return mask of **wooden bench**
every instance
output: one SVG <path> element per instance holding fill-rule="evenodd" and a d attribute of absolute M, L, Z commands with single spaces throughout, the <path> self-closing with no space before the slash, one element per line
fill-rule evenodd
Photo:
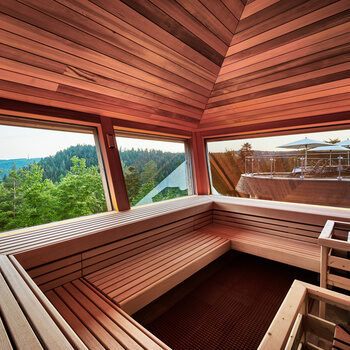
<path fill-rule="evenodd" d="M 30 280 L 28 276 L 15 259 L 0 254 L 0 345 L 1 349 L 65 349 L 87 349 L 86 347 L 67 324 L 59 313 L 55 310 L 42 293 Z"/>
<path fill-rule="evenodd" d="M 178 232 L 174 233 L 167 231 L 160 235 L 146 236 L 142 234 L 125 240 L 113 245 L 113 254 L 110 258 L 110 264 L 107 266 L 87 275 L 84 272 L 84 277 L 92 284 L 120 306 L 124 310 L 131 314 L 137 311 L 175 286 L 226 252 L 230 250 L 230 244 L 227 239 L 196 231 L 188 232 Z M 98 248 L 83 254 L 83 265 L 87 264 L 87 270 L 91 269 L 91 260 L 102 249 Z M 99 265 L 99 260 L 94 259 L 94 263 Z"/>
<path fill-rule="evenodd" d="M 160 350 L 169 348 L 136 322 L 112 302 L 102 295 L 99 291 L 86 281 L 82 279 L 78 279 L 56 288 L 46 293 L 48 298 L 60 313 L 67 321 L 75 332 L 84 342 L 88 349 L 125 349 L 136 350 L 141 349 Z"/>

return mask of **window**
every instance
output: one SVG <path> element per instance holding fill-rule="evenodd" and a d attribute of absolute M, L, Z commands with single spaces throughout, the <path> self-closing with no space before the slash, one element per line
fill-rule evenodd
<path fill-rule="evenodd" d="M 259 137 L 220 141 L 212 141 L 207 144 L 210 166 L 212 193 L 231 196 L 313 204 L 350 208 L 350 129 L 344 130 L 277 136 Z"/>
<path fill-rule="evenodd" d="M 103 171 L 96 148 L 94 131 L 90 128 L 78 128 L 63 124 L 51 124 L 33 120 L 23 120 L 2 117 L 0 123 L 0 231 L 4 231 L 37 225 L 107 211 L 106 197 L 109 198 L 108 191 L 104 178 L 100 176 Z"/>
<path fill-rule="evenodd" d="M 138 206 L 169 199 L 185 196 L 192 194 L 192 188 L 190 172 L 190 163 L 185 150 L 185 141 L 163 140 L 155 139 L 148 135 L 132 135 L 117 133 L 117 140 L 126 186 L 131 207 Z"/>

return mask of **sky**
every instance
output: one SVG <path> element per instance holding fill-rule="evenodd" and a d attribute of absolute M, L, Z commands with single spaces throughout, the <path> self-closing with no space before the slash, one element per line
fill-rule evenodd
<path fill-rule="evenodd" d="M 291 135 L 275 136 L 256 138 L 247 138 L 238 140 L 220 141 L 212 142 L 208 142 L 208 148 L 209 152 L 224 152 L 227 150 L 239 150 L 244 143 L 249 142 L 252 146 L 252 150 L 269 151 L 282 151 L 286 149 L 280 148 L 277 147 L 279 146 L 302 139 L 306 137 L 313 140 L 322 141 L 338 138 L 342 141 L 350 138 L 350 130 L 340 130 L 338 131 L 329 131 L 313 133 L 308 133 Z"/>
<path fill-rule="evenodd" d="M 31 128 L 0 125 L 0 159 L 33 158 L 40 158 L 56 154 L 59 151 L 78 144 L 85 145 L 94 145 L 94 138 L 92 134 L 52 130 L 48 130 Z M 257 138 L 248 138 L 240 140 L 209 142 L 208 145 L 209 152 L 223 152 L 228 149 L 239 150 L 244 142 L 249 142 L 254 150 L 269 151 L 275 151 L 282 150 L 278 146 L 307 137 L 311 139 L 324 141 L 330 138 L 338 138 L 342 141 L 350 137 L 350 130 L 341 130 L 339 131 L 329 131 L 303 134 Z M 117 137 L 117 141 L 118 147 L 124 149 L 139 148 L 146 149 L 144 148 L 173 152 L 184 152 L 184 144 L 173 142 L 149 140 L 137 139 L 122 137 Z"/>
<path fill-rule="evenodd" d="M 59 151 L 74 145 L 95 145 L 93 134 L 88 134 L 73 132 L 40 129 L 14 126 L 0 125 L 0 159 L 35 158 L 40 158 L 56 154 Z M 137 140 L 129 138 L 119 137 L 117 139 L 118 146 L 124 149 L 139 148 L 143 148 L 154 149 L 173 152 L 184 152 L 184 147 L 183 143 L 168 142 L 148 140 Z"/>

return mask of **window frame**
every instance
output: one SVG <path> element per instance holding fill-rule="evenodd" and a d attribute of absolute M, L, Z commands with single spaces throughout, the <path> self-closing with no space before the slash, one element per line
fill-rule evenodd
<path fill-rule="evenodd" d="M 91 134 L 94 138 L 97 157 L 106 203 L 107 208 L 107 212 L 112 211 L 113 209 L 109 184 L 107 180 L 105 160 L 102 154 L 101 145 L 98 130 L 98 126 L 93 123 L 76 123 L 72 120 L 66 121 L 49 121 L 45 119 L 38 119 L 31 117 L 24 117 L 4 114 L 0 114 L 0 125 L 5 125 L 19 127 L 23 127 L 35 129 L 39 129 L 54 130 L 68 132 Z"/>
<path fill-rule="evenodd" d="M 182 135 L 170 134 L 162 132 L 157 133 L 149 131 L 143 130 L 120 127 L 115 126 L 114 129 L 115 133 L 115 137 L 120 137 L 140 139 L 156 141 L 161 141 L 181 143 L 184 145 L 184 149 L 187 172 L 188 196 L 192 196 L 195 194 L 194 189 L 195 188 L 194 183 L 193 155 L 191 144 L 191 138 Z M 156 205 L 165 201 L 161 201 L 147 204 L 148 205 Z M 133 206 L 132 210 L 143 206 Z M 117 149 L 119 154 L 119 147 L 117 141 Z"/>

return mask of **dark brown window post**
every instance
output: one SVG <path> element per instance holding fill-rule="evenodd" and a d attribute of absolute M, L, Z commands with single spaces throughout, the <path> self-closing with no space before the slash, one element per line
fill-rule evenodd
<path fill-rule="evenodd" d="M 210 187 L 209 180 L 207 159 L 205 143 L 203 138 L 199 132 L 193 132 L 192 141 L 192 147 L 194 168 L 194 172 L 196 188 L 196 194 L 201 195 L 206 195 L 210 194 Z"/>
<path fill-rule="evenodd" d="M 130 205 L 125 184 L 120 158 L 115 136 L 115 132 L 113 127 L 112 118 L 100 117 L 101 125 L 98 129 L 101 145 L 101 151 L 105 160 L 106 174 L 110 189 L 113 208 L 117 210 L 122 211 L 130 209 Z"/>

